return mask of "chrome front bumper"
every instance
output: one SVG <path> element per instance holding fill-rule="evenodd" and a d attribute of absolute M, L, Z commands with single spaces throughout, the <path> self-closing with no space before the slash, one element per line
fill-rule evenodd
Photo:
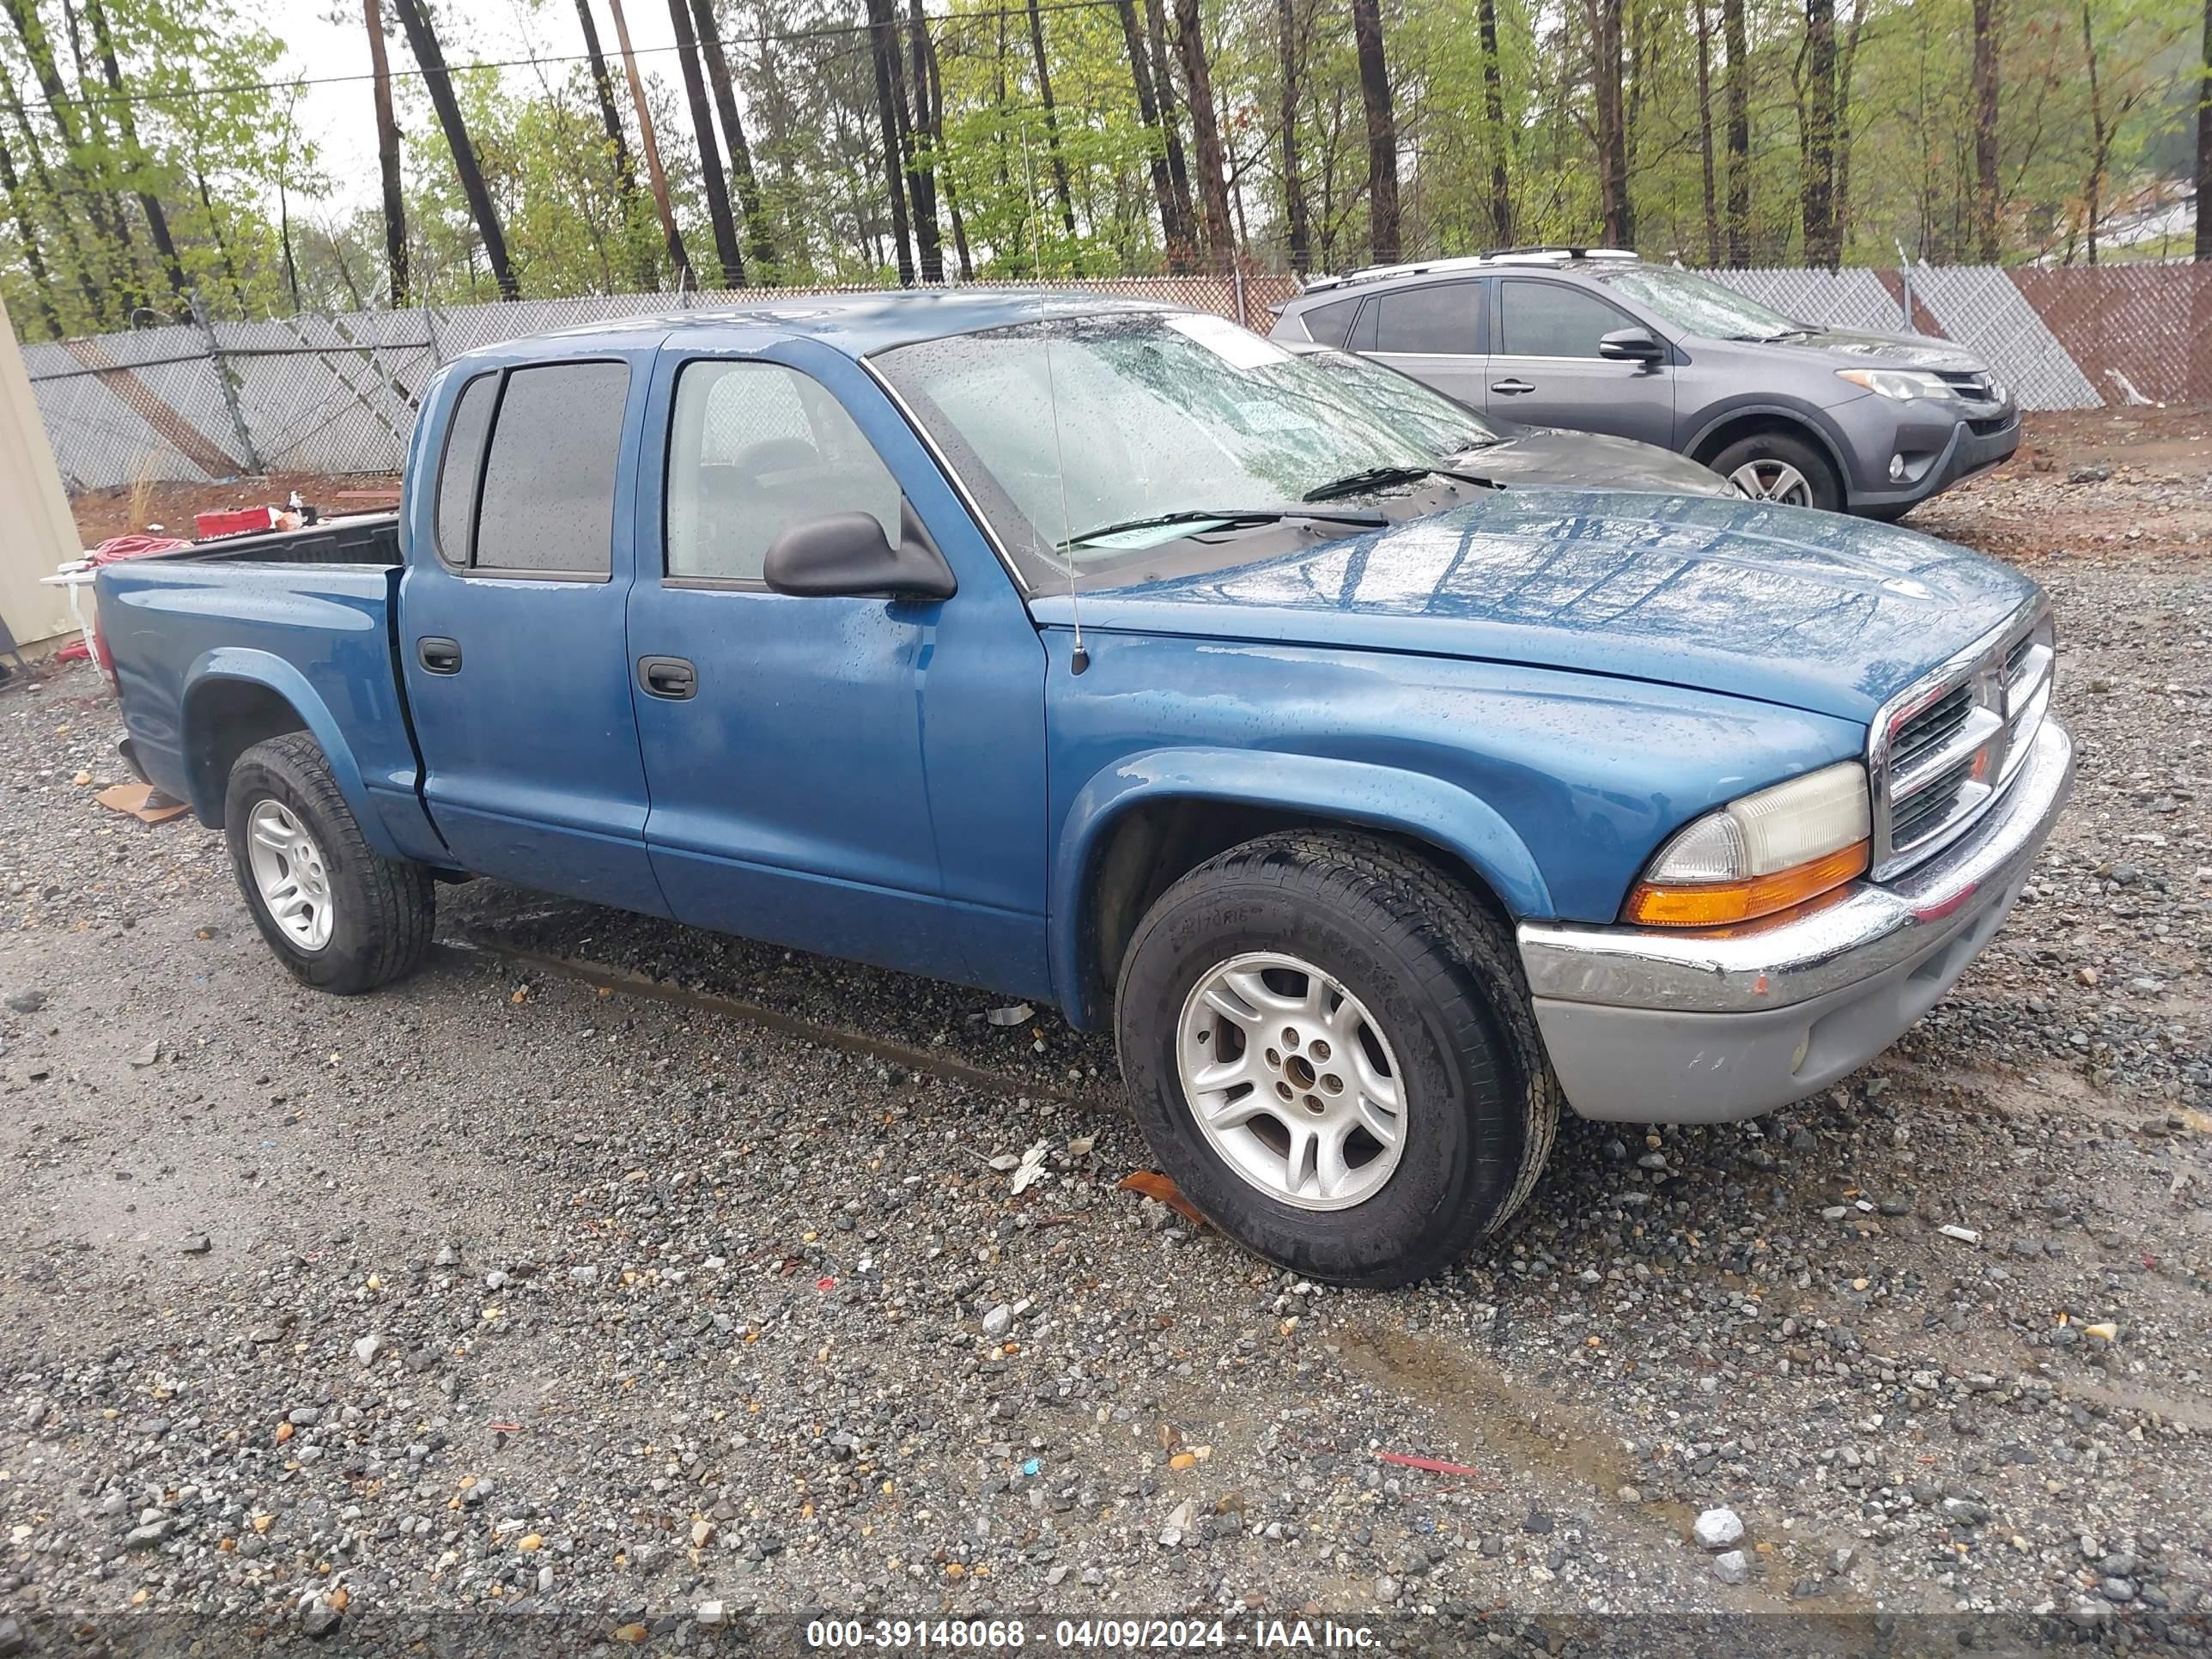
<path fill-rule="evenodd" d="M 1568 1102 L 1584 1117 L 1645 1122 L 1712 1121 L 1751 1116 L 1807 1096 L 1872 1060 L 1948 990 L 2008 915 L 2070 790 L 2073 775 L 2072 743 L 2057 722 L 2045 719 L 2012 786 L 1966 835 L 1936 856 L 1887 884 L 1859 883 L 1844 897 L 1805 914 L 1733 929 L 1699 933 L 1523 922 L 1517 935 L 1538 1023 Z"/>

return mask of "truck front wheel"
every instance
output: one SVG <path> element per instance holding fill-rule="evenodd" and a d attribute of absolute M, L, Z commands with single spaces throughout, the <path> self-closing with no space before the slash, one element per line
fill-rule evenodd
<path fill-rule="evenodd" d="M 243 752 L 231 772 L 226 793 L 225 832 L 239 884 L 261 934 L 281 962 L 303 983 L 341 995 L 362 993 L 403 977 L 418 967 L 428 946 L 434 910 L 434 887 L 428 872 L 416 864 L 384 859 L 369 848 L 316 742 L 295 732 L 263 741 Z"/>
<path fill-rule="evenodd" d="M 1236 847 L 1179 879 L 1142 920 L 1125 958 L 1117 995 L 1118 1045 L 1124 1079 L 1156 1158 L 1195 1205 L 1231 1237 L 1272 1262 L 1316 1279 L 1380 1288 L 1415 1282 L 1449 1266 L 1511 1215 L 1532 1189 L 1556 1133 L 1559 1094 L 1540 1043 L 1510 933 L 1460 884 L 1418 854 L 1379 838 L 1348 833 L 1294 831 Z"/>

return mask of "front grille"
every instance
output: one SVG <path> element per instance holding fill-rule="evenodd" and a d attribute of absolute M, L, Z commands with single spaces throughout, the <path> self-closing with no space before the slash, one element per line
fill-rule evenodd
<path fill-rule="evenodd" d="M 1987 403 L 1996 401 L 1990 376 L 1984 371 L 1936 370 L 1937 376 L 1951 386 L 1962 400 L 1971 403 Z"/>
<path fill-rule="evenodd" d="M 1958 808 L 1960 794 L 1970 780 L 1973 763 L 1970 757 L 1945 769 L 1938 777 L 1899 805 L 1893 813 L 1892 840 L 1897 845 L 1909 848 L 1936 829 Z"/>
<path fill-rule="evenodd" d="M 1885 880 L 1939 851 L 1962 834 L 2012 781 L 2048 710 L 2055 640 L 2048 611 L 2041 611 L 1979 645 L 1901 694 L 1878 715 L 1869 735 L 1869 765 L 1874 792 L 1873 874 Z"/>
<path fill-rule="evenodd" d="M 1962 684 L 1926 708 L 1911 716 L 1899 729 L 1891 746 L 1891 767 L 1894 773 L 1904 774 L 1951 740 L 1967 720 L 1974 706 L 1971 686 Z"/>

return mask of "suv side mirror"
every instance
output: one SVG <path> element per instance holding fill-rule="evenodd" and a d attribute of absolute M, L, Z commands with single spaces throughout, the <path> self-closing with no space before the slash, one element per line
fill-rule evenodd
<path fill-rule="evenodd" d="M 771 591 L 793 596 L 879 596 L 896 599 L 945 600 L 957 590 L 955 577 L 908 505 L 902 502 L 901 545 L 893 548 L 875 516 L 860 511 L 833 514 L 790 526 L 765 550 L 763 579 Z"/>
<path fill-rule="evenodd" d="M 1600 356 L 1606 359 L 1652 363 L 1660 361 L 1665 355 L 1664 349 L 1649 330 L 1639 326 L 1632 326 L 1607 332 L 1601 337 L 1598 344 Z"/>

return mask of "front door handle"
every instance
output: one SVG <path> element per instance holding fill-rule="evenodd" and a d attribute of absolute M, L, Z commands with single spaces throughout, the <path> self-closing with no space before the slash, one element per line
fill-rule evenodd
<path fill-rule="evenodd" d="M 648 695 L 667 700 L 688 700 L 695 696 L 698 685 L 696 667 L 689 659 L 664 656 L 647 656 L 638 661 L 640 684 Z"/>
<path fill-rule="evenodd" d="M 418 661 L 426 672 L 441 675 L 457 675 L 462 665 L 462 652 L 459 642 L 450 638 L 437 636 L 425 636 L 418 639 L 417 651 Z"/>
<path fill-rule="evenodd" d="M 1493 392 L 1511 395 L 1534 392 L 1537 388 L 1532 384 L 1516 378 L 1510 378 L 1504 380 L 1492 383 L 1489 389 Z"/>

